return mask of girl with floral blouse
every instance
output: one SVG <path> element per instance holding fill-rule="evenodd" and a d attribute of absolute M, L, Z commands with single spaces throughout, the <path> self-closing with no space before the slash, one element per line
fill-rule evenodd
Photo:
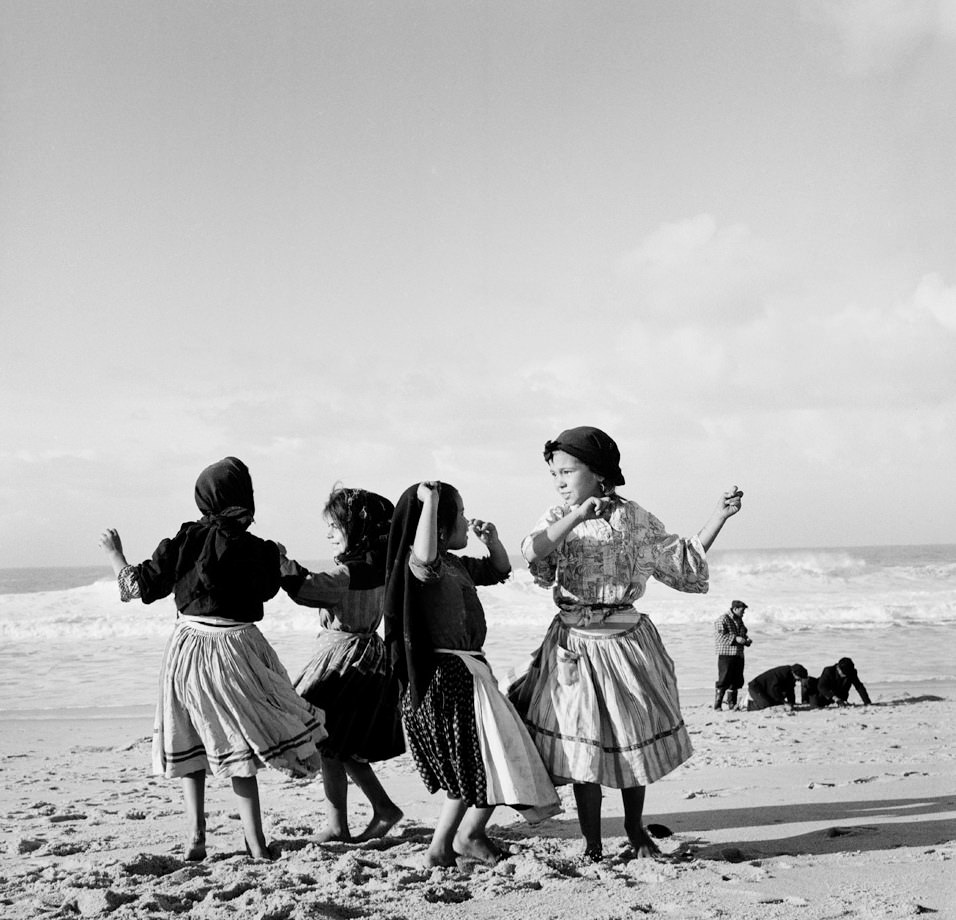
<path fill-rule="evenodd" d="M 573 783 L 586 860 L 599 861 L 603 856 L 601 825 L 602 785 L 621 789 L 625 815 L 625 829 L 635 856 L 646 857 L 659 852 L 642 824 L 645 787 L 670 772 L 691 756 L 692 748 L 681 713 L 673 664 L 650 617 L 634 608 L 651 577 L 687 593 L 706 593 L 709 574 L 705 555 L 726 520 L 740 509 L 742 493 L 735 487 L 723 495 L 708 523 L 691 539 L 670 534 L 656 517 L 615 490 L 624 483 L 617 444 L 599 428 L 580 427 L 567 430 L 545 445 L 544 456 L 562 503 L 550 508 L 521 545 L 537 585 L 552 588 L 557 613 L 527 674 L 511 687 L 509 695 L 522 715 L 555 784 Z"/>

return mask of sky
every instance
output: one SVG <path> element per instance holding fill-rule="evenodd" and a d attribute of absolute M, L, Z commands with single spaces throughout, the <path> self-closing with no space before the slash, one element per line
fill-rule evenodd
<path fill-rule="evenodd" d="M 719 536 L 718 549 L 956 542 L 956 0 L 690 0 L 227 2 L 0 1 L 0 567 L 103 563 L 98 534 L 116 526 L 133 562 L 198 514 L 191 496 L 198 472 L 229 454 L 250 465 L 257 496 L 255 534 L 280 540 L 299 559 L 328 556 L 322 505 L 336 482 L 396 497 L 411 483 L 436 477 L 460 488 L 467 514 L 496 522 L 510 552 L 555 500 L 542 444 L 568 426 L 599 425 L 619 443 L 626 485 L 620 489 L 681 534 L 697 532 L 726 488 L 741 487 L 745 506 Z"/>

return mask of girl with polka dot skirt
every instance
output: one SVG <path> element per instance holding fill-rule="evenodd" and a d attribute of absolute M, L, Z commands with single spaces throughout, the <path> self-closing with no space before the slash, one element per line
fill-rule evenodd
<path fill-rule="evenodd" d="M 561 811 L 559 801 L 538 754 L 517 713 L 500 692 L 482 650 L 487 625 L 475 585 L 493 585 L 505 581 L 511 571 L 507 555 L 493 523 L 465 518 L 461 496 L 452 485 L 429 481 L 409 487 L 397 503 L 389 538 L 385 604 L 385 640 L 403 687 L 402 714 L 408 743 L 417 767 L 430 793 L 442 789 L 447 794 L 425 859 L 429 866 L 452 866 L 460 856 L 492 864 L 507 854 L 487 835 L 486 828 L 496 804 L 515 807 L 532 824 Z M 450 552 L 466 547 L 470 531 L 489 549 L 486 558 L 459 557 Z"/>

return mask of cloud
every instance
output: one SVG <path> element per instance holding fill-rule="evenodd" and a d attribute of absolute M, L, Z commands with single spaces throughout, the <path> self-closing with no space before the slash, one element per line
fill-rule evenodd
<path fill-rule="evenodd" d="M 897 66 L 921 49 L 951 43 L 956 39 L 956 0 L 808 0 L 803 5 L 806 18 L 825 25 L 837 39 L 837 54 L 849 73 L 860 74 L 889 70 Z"/>
<path fill-rule="evenodd" d="M 622 258 L 619 267 L 623 297 L 631 312 L 669 323 L 706 319 L 718 323 L 727 323 L 759 312 L 761 297 L 768 293 L 783 270 L 784 260 L 766 241 L 755 237 L 748 227 L 738 223 L 720 228 L 712 214 L 701 214 L 685 220 L 662 225 Z"/>

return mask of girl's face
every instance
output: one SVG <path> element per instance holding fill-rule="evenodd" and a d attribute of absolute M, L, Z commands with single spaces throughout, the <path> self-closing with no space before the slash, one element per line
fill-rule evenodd
<path fill-rule="evenodd" d="M 580 460 L 562 451 L 555 451 L 549 462 L 549 466 L 556 490 L 568 505 L 579 505 L 589 498 L 602 496 L 601 485 L 603 478 L 594 473 L 589 467 Z"/>
<path fill-rule="evenodd" d="M 347 537 L 345 533 L 335 521 L 327 518 L 326 522 L 328 526 L 327 538 L 331 546 L 333 558 L 345 552 L 347 548 Z"/>
<path fill-rule="evenodd" d="M 456 500 L 457 514 L 455 522 L 450 531 L 446 536 L 444 542 L 445 549 L 462 549 L 467 545 L 469 534 L 469 522 L 464 513 L 463 501 L 460 495 L 456 493 Z"/>

